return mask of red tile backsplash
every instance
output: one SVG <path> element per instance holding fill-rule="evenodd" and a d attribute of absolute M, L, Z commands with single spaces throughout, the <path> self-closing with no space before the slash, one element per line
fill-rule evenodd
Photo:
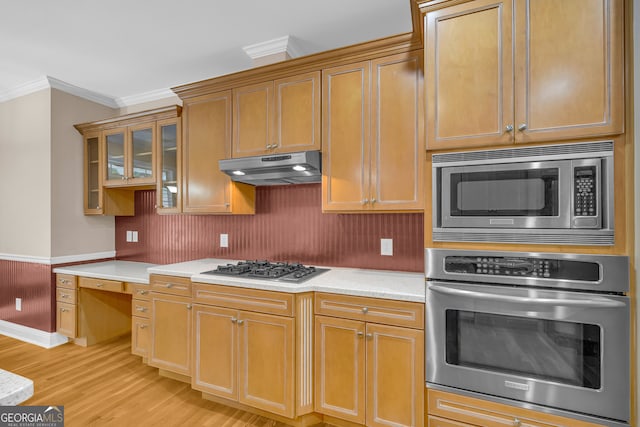
<path fill-rule="evenodd" d="M 159 215 L 155 213 L 155 190 L 137 191 L 135 197 L 136 216 L 132 217 L 116 217 L 116 259 L 165 264 L 210 257 L 230 259 L 267 259 L 275 261 L 295 261 L 307 264 L 423 272 L 423 215 L 414 213 L 376 214 L 322 214 L 321 209 L 321 184 L 303 184 L 305 185 L 261 187 L 256 188 L 256 215 Z M 394 256 L 380 256 L 380 238 L 393 238 Z M 126 243 L 126 230 L 137 230 L 140 238 L 137 243 Z M 222 232 L 229 235 L 229 248 L 219 248 L 219 236 Z"/>

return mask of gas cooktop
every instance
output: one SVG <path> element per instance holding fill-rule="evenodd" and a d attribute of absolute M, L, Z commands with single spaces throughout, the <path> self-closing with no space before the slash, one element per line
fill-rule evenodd
<path fill-rule="evenodd" d="M 273 262 L 258 260 L 253 261 L 241 261 L 235 264 L 220 265 L 216 269 L 204 272 L 202 274 L 220 275 L 254 279 L 281 281 L 300 283 L 329 270 L 329 269 L 303 265 L 299 263 Z"/>

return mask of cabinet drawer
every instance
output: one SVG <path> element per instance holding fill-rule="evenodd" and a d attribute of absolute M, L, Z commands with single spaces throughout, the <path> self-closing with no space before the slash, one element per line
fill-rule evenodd
<path fill-rule="evenodd" d="M 146 318 L 150 317 L 151 305 L 150 301 L 144 300 L 132 299 L 132 315 Z"/>
<path fill-rule="evenodd" d="M 294 302 L 295 298 L 294 294 L 279 292 L 233 287 L 234 286 L 217 285 L 198 283 L 194 283 L 194 302 L 204 304 L 244 310 L 292 317 L 294 314 Z"/>
<path fill-rule="evenodd" d="M 139 284 L 132 284 L 132 297 L 133 299 L 144 300 L 149 300 L 150 296 L 149 294 L 150 290 L 150 286 L 149 285 Z"/>
<path fill-rule="evenodd" d="M 57 274 L 56 277 L 56 285 L 59 287 L 74 289 L 76 288 L 77 278 L 76 276 L 65 274 Z"/>
<path fill-rule="evenodd" d="M 424 304 L 420 303 L 344 295 L 321 293 L 315 293 L 315 310 L 316 314 L 391 325 L 408 327 L 420 329 L 424 329 Z"/>
<path fill-rule="evenodd" d="M 71 304 L 76 304 L 76 290 L 74 289 L 63 288 L 58 286 L 56 290 L 56 301 Z"/>
<path fill-rule="evenodd" d="M 191 282 L 189 278 L 172 276 L 156 275 L 152 274 L 150 277 L 150 290 L 157 292 L 167 293 L 176 295 L 191 296 Z"/>
<path fill-rule="evenodd" d="M 117 292 L 122 293 L 124 289 L 124 285 L 123 282 L 109 280 L 80 277 L 79 280 L 79 287 L 84 288 L 96 289 L 101 290 L 113 292 Z"/>
<path fill-rule="evenodd" d="M 442 391 L 431 389 L 427 390 L 428 398 L 428 404 L 429 426 L 465 426 L 470 425 L 488 427 L 498 427 L 518 425 L 529 427 L 551 427 L 560 426 L 583 427 L 602 427 L 602 426 L 591 423 L 521 408 L 514 407 L 502 404 Z M 439 417 L 447 418 L 458 423 L 442 423 Z M 436 422 L 432 424 L 432 417 Z"/>
<path fill-rule="evenodd" d="M 77 337 L 76 305 L 59 302 L 57 302 L 56 328 L 57 332 L 68 337 L 73 338 Z"/>
<path fill-rule="evenodd" d="M 450 420 L 438 417 L 432 416 L 428 416 L 428 427 L 476 427 L 476 426 L 469 424 Z"/>

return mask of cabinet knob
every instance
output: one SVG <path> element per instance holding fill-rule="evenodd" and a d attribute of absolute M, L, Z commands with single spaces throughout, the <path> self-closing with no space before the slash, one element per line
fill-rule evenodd
<path fill-rule="evenodd" d="M 364 332 L 358 331 L 357 333 L 356 331 L 356 335 L 358 338 L 362 338 L 364 336 Z"/>
<path fill-rule="evenodd" d="M 519 131 L 523 131 L 527 129 L 527 125 L 524 123 L 523 123 L 519 125 L 518 128 Z"/>
<path fill-rule="evenodd" d="M 513 422 L 513 426 L 516 427 L 520 427 L 521 425 L 521 421 L 517 418 L 515 418 Z"/>
<path fill-rule="evenodd" d="M 146 329 L 147 327 L 147 325 L 140 325 L 140 329 Z"/>
<path fill-rule="evenodd" d="M 100 288 L 105 286 L 103 285 L 105 284 L 100 283 L 97 283 L 96 286 Z"/>
<path fill-rule="evenodd" d="M 362 203 L 363 205 L 368 203 L 370 201 L 366 198 L 365 198 Z"/>
<path fill-rule="evenodd" d="M 237 318 L 233 317 L 231 319 L 232 324 L 233 323 L 237 323 Z"/>
<path fill-rule="evenodd" d="M 186 308 L 189 310 L 193 309 L 192 308 L 192 305 L 191 304 L 187 304 Z"/>
<path fill-rule="evenodd" d="M 238 319 L 237 322 L 238 325 L 242 325 L 244 322 L 244 320 Z"/>
<path fill-rule="evenodd" d="M 144 307 L 137 306 L 136 309 L 136 311 L 141 312 L 145 312 L 148 310 Z"/>
<path fill-rule="evenodd" d="M 506 132 L 512 132 L 514 130 L 514 126 L 511 124 L 510 124 L 506 126 L 505 129 Z"/>
<path fill-rule="evenodd" d="M 369 339 L 373 338 L 373 334 L 372 333 L 368 333 L 365 335 L 367 339 Z"/>
<path fill-rule="evenodd" d="M 148 291 L 144 290 L 138 290 L 138 294 L 143 295 L 149 294 L 148 293 Z"/>
<path fill-rule="evenodd" d="M 368 312 L 368 308 L 367 307 L 363 307 L 362 309 L 362 313 L 366 314 Z"/>
<path fill-rule="evenodd" d="M 372 204 L 376 203 L 377 199 L 376 201 L 376 198 L 372 198 L 371 201 Z"/>
<path fill-rule="evenodd" d="M 96 209 L 100 209 L 100 208 L 99 204 L 96 208 Z"/>
<path fill-rule="evenodd" d="M 67 294 L 63 294 L 65 293 L 61 294 L 61 298 L 65 298 L 65 299 L 69 297 L 69 295 Z"/>
<path fill-rule="evenodd" d="M 61 312 L 67 312 L 68 310 L 69 309 L 63 308 L 61 308 Z"/>

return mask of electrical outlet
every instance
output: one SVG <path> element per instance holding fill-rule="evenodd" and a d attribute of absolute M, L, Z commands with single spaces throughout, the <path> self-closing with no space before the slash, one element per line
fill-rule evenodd
<path fill-rule="evenodd" d="M 20 298 L 16 298 L 15 302 L 16 310 L 17 311 L 22 311 L 22 299 Z"/>
<path fill-rule="evenodd" d="M 132 231 L 132 240 L 130 241 L 134 242 L 138 242 L 138 231 Z"/>
<path fill-rule="evenodd" d="M 228 234 L 220 234 L 220 247 L 223 248 L 228 248 L 229 243 L 228 240 Z"/>
<path fill-rule="evenodd" d="M 381 247 L 380 254 L 384 256 L 393 256 L 393 239 L 386 238 L 382 238 L 381 241 Z"/>
<path fill-rule="evenodd" d="M 126 232 L 126 242 L 132 242 L 133 236 L 132 238 L 133 232 L 129 230 L 127 231 Z"/>

